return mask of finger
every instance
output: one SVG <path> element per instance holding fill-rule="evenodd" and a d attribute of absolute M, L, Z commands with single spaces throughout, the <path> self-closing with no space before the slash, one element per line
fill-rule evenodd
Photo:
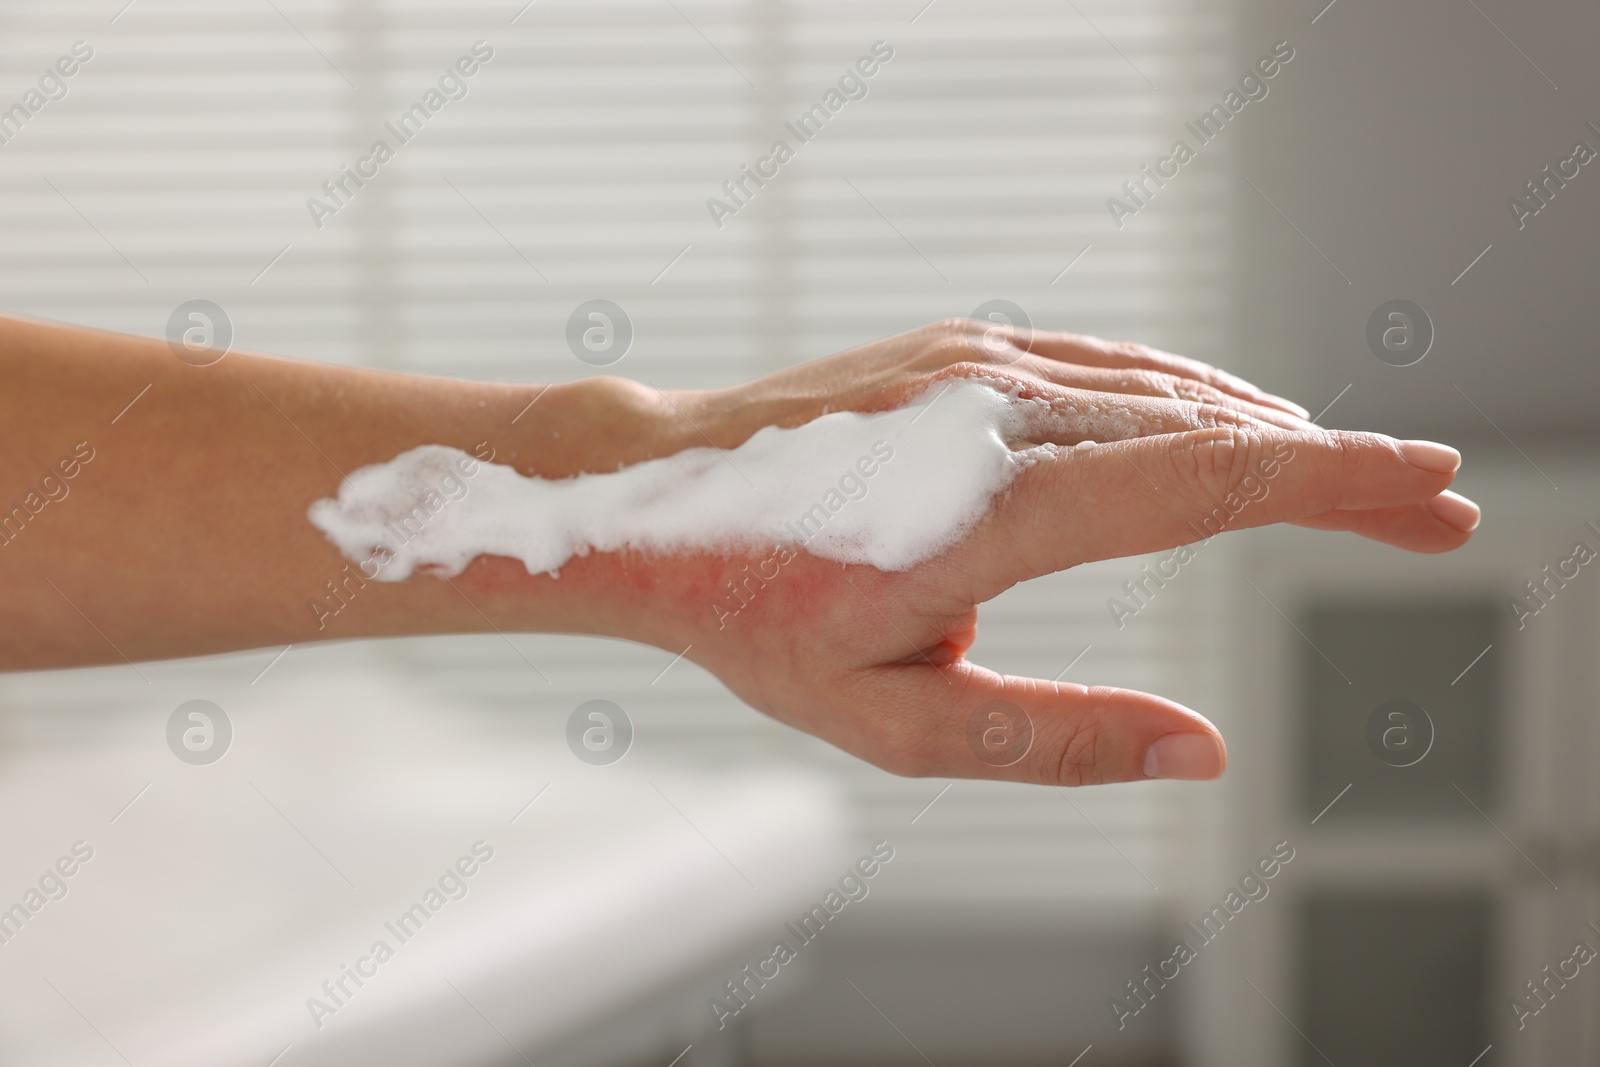
<path fill-rule="evenodd" d="M 1037 356 L 1088 366 L 1149 370 L 1200 381 L 1230 395 L 1285 411 L 1302 418 L 1309 418 L 1309 411 L 1291 401 L 1268 393 L 1242 378 L 1199 361 L 1130 342 L 1112 342 L 1089 336 L 1039 331 L 1020 331 L 1012 330 L 1013 343 Z"/>
<path fill-rule="evenodd" d="M 1271 427 L 1218 426 L 1210 429 L 1103 444 L 1087 449 L 1040 448 L 1025 455 L 1037 460 L 1019 472 L 1007 494 L 985 521 L 1006 547 L 1001 576 L 1007 584 L 1094 560 L 1142 554 L 1202 540 L 1228 530 L 1309 519 L 1330 512 L 1401 508 L 1429 501 L 1447 489 L 1461 460 L 1456 450 L 1430 442 L 1398 441 L 1379 434 L 1321 430 L 1292 433 Z M 963 542 L 970 552 L 992 555 L 995 542 L 980 535 Z M 965 562 L 993 573 L 992 558 Z"/>
<path fill-rule="evenodd" d="M 1298 430 L 1308 428 L 1310 424 L 1304 419 L 1281 409 L 1238 397 L 1196 379 L 1152 370 L 1087 366 L 1025 355 L 1013 365 L 1020 370 L 1025 370 L 1047 381 L 1068 387 L 1120 394 L 1171 398 L 1228 409 L 1287 429 Z"/>
<path fill-rule="evenodd" d="M 1334 511 L 1294 521 L 1296 525 L 1316 529 L 1354 532 L 1367 538 L 1417 552 L 1436 553 L 1453 550 L 1466 542 L 1478 524 L 1481 513 L 1477 505 L 1465 497 L 1447 491 L 1424 503 L 1403 507 L 1353 511 Z"/>
<path fill-rule="evenodd" d="M 946 368 L 933 376 L 935 383 L 955 379 L 978 381 L 1016 397 L 1025 437 L 1009 442 L 1019 448 L 1043 443 L 1072 446 L 1085 442 L 1104 442 L 1229 426 L 1268 429 L 1270 425 L 1236 409 L 1163 397 L 1104 392 L 1068 387 L 1035 378 L 1016 368 L 998 368 L 972 363 L 961 363 Z M 916 394 L 907 386 L 908 395 L 924 394 L 929 386 L 918 384 Z"/>
<path fill-rule="evenodd" d="M 1176 434 L 1220 426 L 1251 426 L 1265 428 L 1265 424 L 1234 410 L 1160 397 L 1108 393 L 1044 384 L 1021 398 L 1040 402 L 1020 406 L 1029 442 L 1074 446 L 1084 442 L 1112 442 L 1151 436 Z"/>
<path fill-rule="evenodd" d="M 963 659 L 940 672 L 928 666 L 887 668 L 881 699 L 890 728 L 873 739 L 879 751 L 867 754 L 886 769 L 909 775 L 994 779 L 1060 786 L 1092 785 L 1160 778 L 1207 779 L 1218 777 L 1226 766 L 1226 747 L 1216 727 L 1196 712 L 1161 697 L 1130 690 L 1075 685 L 1001 675 Z"/>

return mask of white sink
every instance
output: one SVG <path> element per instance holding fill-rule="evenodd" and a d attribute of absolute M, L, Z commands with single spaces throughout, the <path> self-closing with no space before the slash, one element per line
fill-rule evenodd
<path fill-rule="evenodd" d="M 809 774 L 720 772 L 650 764 L 637 750 L 610 767 L 588 766 L 565 749 L 486 741 L 468 722 L 361 678 L 229 703 L 234 735 L 228 754 L 208 767 L 178 761 L 155 729 L 146 740 L 5 752 L 0 767 L 0 810 L 9 814 L 0 872 L 0 908 L 9 907 L 79 840 L 94 852 L 0 949 L 0 1062 L 165 1067 L 304 1067 L 317 1064 L 464 1065 L 518 1062 L 614 1029 L 624 1010 L 655 1003 L 663 1044 L 712 1024 L 706 1001 L 832 886 L 851 858 L 841 800 L 830 783 Z M 402 928 L 394 924 L 443 877 L 436 910 Z M 493 858 L 462 863 L 472 876 L 446 875 L 476 844 Z M 359 966 L 368 975 L 359 986 L 341 968 Z M 381 964 L 371 951 L 379 940 L 393 953 Z"/>

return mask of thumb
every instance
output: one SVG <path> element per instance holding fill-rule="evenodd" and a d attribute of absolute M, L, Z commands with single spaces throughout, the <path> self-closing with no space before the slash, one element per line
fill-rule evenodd
<path fill-rule="evenodd" d="M 1226 747 L 1218 730 L 1201 715 L 1165 698 L 1137 691 L 1107 687 L 1088 687 L 998 674 L 963 659 L 938 670 L 930 666 L 894 668 L 892 694 L 914 718 L 924 720 L 919 740 L 911 750 L 889 755 L 882 765 L 912 775 L 995 779 L 1064 786 L 1093 785 L 1161 778 L 1210 779 L 1220 776 L 1226 766 Z"/>

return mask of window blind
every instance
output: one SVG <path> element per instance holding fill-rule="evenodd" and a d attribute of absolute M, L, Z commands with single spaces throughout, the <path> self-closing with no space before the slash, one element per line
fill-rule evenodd
<path fill-rule="evenodd" d="M 1035 326 L 1135 338 L 1209 357 L 1219 343 L 1223 255 L 1218 162 L 1204 159 L 1119 230 L 1105 204 L 1143 164 L 1167 152 L 1191 109 L 1226 81 L 1222 31 L 1179 0 L 1080 3 L 865 0 L 800 5 L 718 0 L 442 4 L 388 0 L 274 0 L 257 4 L 67 0 L 44 7 L 0 9 L 0 100 L 15 99 L 80 39 L 95 56 L 0 149 L 0 277 L 9 311 L 156 336 L 183 300 L 212 299 L 230 315 L 238 347 L 417 372 L 530 381 L 566 380 L 595 372 L 567 349 L 566 320 L 580 302 L 606 298 L 626 310 L 635 336 L 626 357 L 608 369 L 663 388 L 725 385 L 1003 299 L 1022 307 Z M 448 707 L 477 707 L 472 729 L 561 739 L 566 715 L 588 698 L 614 699 L 635 719 L 635 758 L 725 764 L 776 761 L 820 767 L 847 783 L 864 834 L 904 843 L 896 878 L 880 891 L 906 906 L 1161 901 L 1206 819 L 1192 787 L 1164 783 L 1078 792 L 893 778 L 755 714 L 674 654 L 586 638 L 495 635 L 386 643 L 375 659 Z M 1139 563 L 1115 560 L 1014 588 L 985 610 L 974 658 L 1005 671 L 1163 691 L 1203 709 L 1218 690 L 1206 670 L 1211 640 L 1188 622 L 1223 560 L 1219 549 L 1120 631 L 1104 605 Z M 4 683 L 14 702 L 67 706 L 107 701 L 109 668 Z M 719 223 L 708 203 L 780 139 L 794 155 Z M 864 89 L 801 139 L 788 129 L 854 70 Z M 394 153 L 358 186 L 346 179 L 333 215 L 311 207 L 385 139 Z M 386 127 L 434 89 L 448 100 L 402 143 Z M 340 656 L 291 650 L 273 672 L 338 670 Z M 457 91 L 440 80 L 477 47 L 493 50 Z M 856 61 L 886 47 L 893 53 L 867 78 Z M 225 658 L 252 674 L 266 655 Z"/>

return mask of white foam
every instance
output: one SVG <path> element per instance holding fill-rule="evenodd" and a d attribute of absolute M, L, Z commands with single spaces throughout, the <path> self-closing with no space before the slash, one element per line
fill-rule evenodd
<path fill-rule="evenodd" d="M 371 579 L 402 581 L 419 568 L 452 577 L 480 554 L 519 558 L 531 573 L 554 572 L 574 556 L 628 549 L 660 555 L 692 550 L 735 551 L 801 545 L 814 556 L 902 571 L 948 548 L 978 521 L 1021 466 L 1006 439 L 1021 436 L 1021 417 L 1010 398 L 983 383 L 956 379 L 936 384 L 906 407 L 879 413 L 832 412 L 796 428 L 765 427 L 735 449 L 694 448 L 617 470 L 557 480 L 524 476 L 509 466 L 483 463 L 454 448 L 429 444 L 349 474 L 334 497 L 312 503 L 307 517 Z"/>

